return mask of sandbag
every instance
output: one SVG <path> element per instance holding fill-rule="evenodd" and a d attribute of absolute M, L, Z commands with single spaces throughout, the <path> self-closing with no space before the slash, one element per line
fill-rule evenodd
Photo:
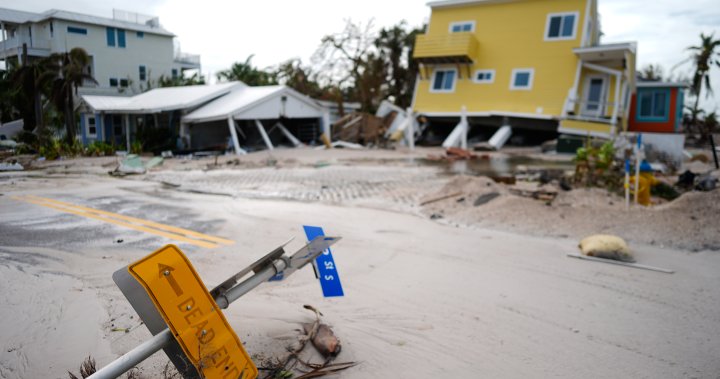
<path fill-rule="evenodd" d="M 600 235 L 593 235 L 585 238 L 580 241 L 579 248 L 584 255 L 627 262 L 636 262 L 626 242 L 622 238 L 615 236 L 598 234 Z"/>

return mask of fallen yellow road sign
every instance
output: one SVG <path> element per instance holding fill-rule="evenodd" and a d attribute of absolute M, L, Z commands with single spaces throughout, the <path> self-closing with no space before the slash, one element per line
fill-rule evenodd
<path fill-rule="evenodd" d="M 189 261 L 175 245 L 169 245 L 128 266 L 128 271 L 145 289 L 175 337 L 187 357 L 202 375 L 206 379 L 223 378 L 235 378 L 252 379 L 257 377 L 258 373 L 257 369 L 244 349 L 241 342 L 232 329 Z"/>

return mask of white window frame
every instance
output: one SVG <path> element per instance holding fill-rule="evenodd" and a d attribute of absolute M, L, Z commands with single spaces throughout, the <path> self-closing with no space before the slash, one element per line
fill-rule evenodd
<path fill-rule="evenodd" d="M 468 20 L 466 21 L 459 21 L 451 22 L 448 29 L 449 33 L 474 33 L 475 31 L 476 22 L 473 20 Z M 471 30 L 469 31 L 465 31 L 453 32 L 453 27 L 457 25 L 463 25 L 465 24 L 470 24 L 471 26 Z"/>
<path fill-rule="evenodd" d="M 456 87 L 458 79 L 458 70 L 455 68 L 444 68 L 440 67 L 442 68 L 437 68 L 433 70 L 432 79 L 430 85 L 430 93 L 451 93 L 455 92 Z M 450 72 L 448 71 L 454 72 L 454 77 L 452 87 L 451 89 L 434 89 L 434 85 L 436 77 L 436 73 L 440 71 Z"/>
<path fill-rule="evenodd" d="M 510 83 L 510 90 L 516 90 L 529 91 L 533 89 L 534 75 L 534 68 L 518 68 L 512 70 L 511 78 Z M 529 73 L 528 87 L 520 87 L 515 85 L 515 81 L 517 73 L 525 73 L 525 72 Z"/>
<path fill-rule="evenodd" d="M 87 113 L 85 122 L 86 130 L 86 137 L 91 138 L 97 138 L 97 129 L 98 131 L 97 119 L 94 114 L 88 114 Z M 90 127 L 91 127 L 90 123 L 90 119 L 93 119 L 95 123 L 93 126 L 95 127 L 95 133 L 93 134 L 90 133 Z"/>
<path fill-rule="evenodd" d="M 546 22 L 546 26 L 544 34 L 544 41 L 554 41 L 573 40 L 577 38 L 578 25 L 580 21 L 579 14 L 578 10 L 573 12 L 566 12 L 552 13 L 548 14 Z M 571 36 L 562 36 L 562 30 L 563 28 L 564 16 L 574 15 L 574 22 L 572 34 Z M 549 35 L 551 20 L 554 17 L 562 17 L 560 29 L 561 36 L 560 34 L 558 37 L 550 37 Z"/>
<path fill-rule="evenodd" d="M 494 69 L 479 69 L 474 72 L 473 78 L 473 82 L 477 84 L 491 84 L 495 82 L 496 74 L 496 70 Z M 491 79 L 489 80 L 478 80 L 477 77 L 479 73 L 490 73 L 491 75 Z"/>

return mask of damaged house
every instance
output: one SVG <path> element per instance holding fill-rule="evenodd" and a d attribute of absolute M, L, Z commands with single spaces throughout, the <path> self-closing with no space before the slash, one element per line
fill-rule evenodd
<path fill-rule="evenodd" d="M 251 87 L 239 82 L 229 82 L 210 85 L 159 88 L 131 97 L 82 95 L 81 122 L 81 137 L 84 144 L 99 141 L 126 146 L 129 151 L 132 143 L 139 139 L 153 142 L 153 147 L 145 146 L 146 151 L 169 150 L 191 151 L 232 149 L 237 155 L 260 148 L 272 149 L 279 144 L 294 146 L 316 143 L 329 124 L 330 111 L 314 100 L 283 85 Z"/>

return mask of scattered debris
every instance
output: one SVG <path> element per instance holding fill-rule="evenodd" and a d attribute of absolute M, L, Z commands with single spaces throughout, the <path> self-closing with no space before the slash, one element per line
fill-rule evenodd
<path fill-rule="evenodd" d="M 82 362 L 79 369 L 81 378 L 86 378 L 93 374 L 97 371 L 95 359 L 89 356 Z M 80 379 L 72 373 L 68 371 L 68 376 L 69 374 L 70 379 Z"/>
<path fill-rule="evenodd" d="M 514 185 L 517 183 L 517 179 L 515 176 L 511 175 L 508 175 L 504 176 L 492 176 L 490 177 L 494 182 L 509 185 Z"/>
<path fill-rule="evenodd" d="M 542 189 L 536 190 L 526 190 L 514 188 L 510 188 L 509 191 L 511 193 L 518 196 L 526 197 L 548 202 L 552 202 L 557 197 L 558 193 L 555 191 L 551 191 Z"/>
<path fill-rule="evenodd" d="M 455 197 L 462 195 L 462 192 L 456 192 L 454 193 L 437 197 L 420 202 L 419 206 L 422 206 L 433 203 L 443 200 Z"/>
<path fill-rule="evenodd" d="M 477 155 L 473 153 L 468 150 L 456 147 L 450 147 L 446 149 L 446 155 L 448 159 L 453 160 L 466 160 L 473 159 L 477 157 Z"/>
<path fill-rule="evenodd" d="M 16 161 L 14 161 L 10 163 L 0 163 L 0 171 L 23 171 L 24 167 L 19 163 Z"/>
<path fill-rule="evenodd" d="M 116 332 L 120 331 L 121 332 L 129 333 L 130 332 L 130 328 L 125 328 L 115 327 L 111 329 L 111 331 Z"/>
<path fill-rule="evenodd" d="M 480 195 L 472 205 L 476 207 L 487 203 L 491 201 L 500 196 L 501 195 L 497 192 L 493 192 L 481 195 Z"/>
<path fill-rule="evenodd" d="M 341 351 L 341 346 L 340 342 L 329 327 L 321 322 L 322 313 L 310 304 L 303 307 L 315 313 L 316 318 L 313 323 L 303 324 L 303 333 L 299 337 L 297 343 L 293 346 L 288 347 L 288 356 L 282 360 L 267 360 L 262 364 L 267 367 L 258 368 L 267 372 L 264 379 L 289 378 L 293 377 L 295 370 L 303 373 L 295 379 L 306 379 L 320 377 L 328 375 L 356 366 L 358 362 L 331 363 Z M 322 363 L 312 363 L 301 358 L 300 355 L 309 340 L 326 361 Z"/>
<path fill-rule="evenodd" d="M 697 175 L 689 170 L 686 170 L 686 171 L 679 175 L 678 180 L 675 186 L 680 187 L 678 188 L 688 189 L 692 188 L 695 184 L 695 180 L 697 176 Z"/>
<path fill-rule="evenodd" d="M 633 263 L 635 260 L 629 249 L 627 243 L 620 237 L 609 235 L 598 234 L 587 237 L 580 241 L 579 247 L 582 253 L 587 256 L 602 258 L 620 261 Z"/>
<path fill-rule="evenodd" d="M 364 145 L 378 145 L 383 137 L 387 128 L 383 123 L 384 119 L 370 114 L 358 112 L 354 112 L 344 116 L 335 122 L 332 126 L 333 133 L 332 139 Z"/>
<path fill-rule="evenodd" d="M 164 157 L 154 157 L 143 163 L 141 157 L 135 154 L 126 155 L 126 158 L 121 161 L 118 167 L 114 170 L 109 172 L 110 175 L 115 176 L 124 176 L 134 174 L 145 174 L 150 169 L 157 166 L 162 165 L 164 161 Z"/>
<path fill-rule="evenodd" d="M 717 188 L 718 179 L 714 177 L 710 173 L 697 177 L 697 184 L 695 187 L 695 189 L 706 192 L 711 191 Z"/>

